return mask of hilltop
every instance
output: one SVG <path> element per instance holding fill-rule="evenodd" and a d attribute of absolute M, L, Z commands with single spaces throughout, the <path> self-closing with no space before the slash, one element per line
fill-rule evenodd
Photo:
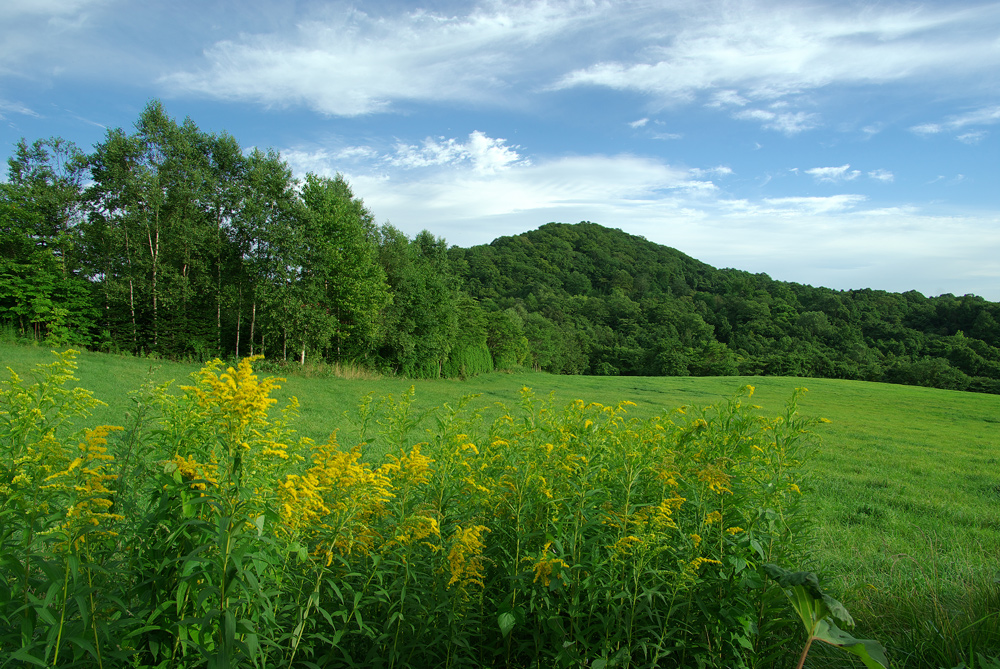
<path fill-rule="evenodd" d="M 532 231 L 466 249 L 452 247 L 449 256 L 465 290 L 488 312 L 499 312 L 522 326 L 533 366 L 549 372 L 618 375 L 778 375 L 873 380 L 995 393 L 1000 389 L 1000 305 L 972 295 L 927 297 L 915 291 L 900 294 L 874 290 L 842 291 L 773 280 L 765 274 L 714 268 L 673 249 L 621 231 L 584 221 L 576 225 L 550 223 Z"/>

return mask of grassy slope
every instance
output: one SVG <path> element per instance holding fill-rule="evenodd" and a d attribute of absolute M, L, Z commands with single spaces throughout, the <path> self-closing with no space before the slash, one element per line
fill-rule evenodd
<path fill-rule="evenodd" d="M 367 393 L 398 394 L 415 384 L 418 405 L 429 408 L 471 393 L 480 393 L 479 404 L 516 403 L 520 387 L 529 385 L 539 396 L 554 391 L 558 405 L 577 398 L 609 404 L 628 399 L 640 404 L 633 413 L 648 417 L 682 405 L 707 405 L 723 399 L 748 382 L 758 388 L 754 399 L 769 413 L 777 413 L 796 387 L 805 385 L 810 391 L 799 401 L 802 415 L 827 417 L 832 423 L 816 427 L 822 441 L 809 467 L 813 476 L 811 496 L 819 522 L 814 566 L 870 632 L 877 635 L 909 627 L 928 614 L 914 610 L 910 620 L 898 612 L 935 603 L 953 612 L 964 608 L 973 621 L 996 607 L 995 585 L 991 601 L 982 588 L 1000 575 L 1000 515 L 1000 396 L 850 381 L 780 378 L 697 378 L 575 377 L 525 373 L 492 375 L 468 381 L 352 380 L 295 376 L 288 379 L 279 395 L 296 395 L 301 403 L 300 432 L 320 440 L 337 427 L 350 428 L 344 415 Z M 157 381 L 173 379 L 183 383 L 196 366 L 86 353 L 80 356 L 79 382 L 109 404 L 90 423 L 121 423 L 130 403 L 125 393 L 138 387 L 149 374 Z M 9 365 L 20 373 L 50 358 L 46 349 L 0 345 L 0 367 Z"/>

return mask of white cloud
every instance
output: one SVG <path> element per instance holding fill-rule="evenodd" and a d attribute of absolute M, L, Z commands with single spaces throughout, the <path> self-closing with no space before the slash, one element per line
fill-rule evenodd
<path fill-rule="evenodd" d="M 422 10 L 390 16 L 372 16 L 359 10 L 323 15 L 300 21 L 292 34 L 249 34 L 214 44 L 205 51 L 206 66 L 198 70 L 173 73 L 162 80 L 177 91 L 193 91 L 214 97 L 255 101 L 271 106 L 305 105 L 324 114 L 350 116 L 391 110 L 397 101 L 419 101 L 508 104 L 513 82 L 538 70 L 539 52 L 546 52 L 556 43 L 561 46 L 579 27 L 588 25 L 603 6 L 581 0 L 562 2 L 530 2 L 517 5 L 486 4 L 461 15 L 444 15 Z"/>
<path fill-rule="evenodd" d="M 947 126 L 951 129 L 958 129 L 973 125 L 994 124 L 1000 122 L 1000 105 L 995 105 L 976 110 L 963 114 L 951 117 L 947 122 Z"/>
<path fill-rule="evenodd" d="M 506 145 L 506 140 L 491 138 L 479 131 L 474 131 L 464 143 L 452 138 L 425 139 L 421 146 L 402 144 L 397 145 L 395 155 L 386 159 L 391 165 L 408 169 L 452 164 L 467 161 L 472 163 L 474 171 L 480 174 L 493 174 L 516 165 L 529 165 L 530 161 L 522 157 L 516 150 L 520 147 Z"/>
<path fill-rule="evenodd" d="M 879 133 L 884 129 L 884 125 L 878 123 L 865 126 L 862 130 L 866 137 L 870 138 Z"/>
<path fill-rule="evenodd" d="M 697 178 L 703 178 L 707 176 L 712 176 L 723 177 L 732 175 L 734 172 L 730 167 L 722 165 L 706 169 L 700 168 L 693 168 L 689 170 L 692 175 Z"/>
<path fill-rule="evenodd" d="M 894 181 L 894 174 L 890 171 L 881 168 L 868 172 L 869 177 L 874 180 L 885 183 L 889 183 Z"/>
<path fill-rule="evenodd" d="M 1000 18 L 1000 5 L 924 7 L 898 4 L 860 9 L 840 4 L 734 3 L 724 0 L 680 0 L 652 4 L 637 0 L 526 0 L 516 3 L 483 0 L 451 15 L 427 10 L 381 15 L 343 8 L 295 17 L 293 29 L 278 27 L 271 32 L 246 32 L 204 48 L 204 65 L 172 72 L 161 80 L 177 91 L 192 91 L 213 97 L 254 101 L 270 106 L 303 105 L 330 115 L 355 115 L 392 110 L 405 100 L 519 105 L 527 95 L 580 86 L 599 86 L 648 94 L 660 107 L 701 99 L 709 106 L 733 108 L 782 99 L 796 106 L 767 120 L 770 127 L 791 134 L 815 126 L 815 119 L 798 107 L 801 94 L 837 84 L 862 85 L 901 81 L 948 82 L 995 71 L 1000 62 L 994 39 Z"/>
<path fill-rule="evenodd" d="M 4 114 L 7 113 L 12 113 L 34 117 L 39 117 L 39 114 L 33 110 L 22 104 L 17 102 L 12 102 L 0 99 L 0 119 L 6 118 Z"/>
<path fill-rule="evenodd" d="M 664 105 L 688 101 L 702 91 L 715 91 L 710 104 L 746 104 L 747 99 L 774 99 L 835 84 L 874 84 L 925 77 L 942 78 L 992 71 L 1000 61 L 995 42 L 998 6 L 920 8 L 910 5 L 858 8 L 852 5 L 741 3 L 707 0 L 694 5 L 682 4 L 675 11 L 663 10 L 638 38 L 646 46 L 632 59 L 608 60 L 570 72 L 559 81 L 559 87 L 594 85 L 639 91 L 656 97 Z"/>
<path fill-rule="evenodd" d="M 0 73 L 23 77 L 40 66 L 51 65 L 52 60 L 63 61 L 67 58 L 80 62 L 85 62 L 77 40 L 90 23 L 92 14 L 116 0 L 3 0 L 0 4 Z"/>
<path fill-rule="evenodd" d="M 1000 122 L 1000 105 L 993 105 L 970 111 L 963 114 L 953 115 L 940 122 L 935 123 L 929 122 L 910 127 L 911 132 L 922 135 L 928 135 L 946 132 L 957 132 L 970 126 L 992 125 Z M 986 135 L 985 131 L 971 131 L 955 137 L 960 141 L 967 143 L 976 143 Z"/>
<path fill-rule="evenodd" d="M 757 210 L 758 214 L 766 213 L 775 214 L 792 214 L 797 216 L 805 214 L 813 215 L 847 211 L 853 209 L 867 199 L 864 195 L 852 194 L 842 194 L 831 196 L 822 197 L 814 196 L 799 196 L 776 198 L 766 198 L 762 201 L 774 209 Z"/>
<path fill-rule="evenodd" d="M 749 100 L 742 96 L 737 92 L 733 90 L 723 90 L 715 93 L 707 106 L 712 107 L 718 107 L 733 106 L 742 107 L 749 104 Z"/>
<path fill-rule="evenodd" d="M 630 127 L 635 128 L 640 128 L 645 126 L 649 122 L 649 118 L 643 118 L 629 123 Z"/>
<path fill-rule="evenodd" d="M 853 180 L 860 176 L 861 172 L 857 170 L 850 170 L 850 165 L 846 164 L 838 167 L 820 167 L 803 170 L 805 173 L 813 177 L 816 181 L 821 182 L 834 183 Z"/>
<path fill-rule="evenodd" d="M 977 144 L 983 140 L 989 133 L 983 130 L 964 133 L 957 136 L 956 139 L 966 144 L 972 145 Z"/>
<path fill-rule="evenodd" d="M 0 18 L 8 20 L 28 16 L 35 16 L 54 17 L 75 14 L 90 6 L 106 4 L 107 0 L 6 0 L 0 6 Z"/>
<path fill-rule="evenodd" d="M 816 127 L 819 123 L 818 117 L 815 113 L 797 112 L 777 112 L 759 109 L 752 109 L 738 112 L 733 115 L 735 119 L 760 121 L 764 128 L 778 131 L 788 135 L 793 135 Z"/>

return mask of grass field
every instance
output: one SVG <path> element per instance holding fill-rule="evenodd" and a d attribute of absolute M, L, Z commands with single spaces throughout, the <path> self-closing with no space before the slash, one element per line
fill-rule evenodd
<path fill-rule="evenodd" d="M 352 430 L 349 416 L 366 393 L 398 395 L 415 385 L 417 405 L 431 408 L 473 393 L 487 413 L 498 403 L 516 404 L 519 388 L 529 386 L 540 396 L 555 393 L 557 406 L 578 399 L 613 404 L 621 400 L 635 401 L 634 415 L 653 416 L 683 405 L 703 406 L 723 400 L 748 383 L 756 387 L 755 401 L 768 413 L 777 413 L 797 386 L 810 389 L 799 401 L 801 414 L 826 418 L 831 422 L 817 427 L 820 443 L 810 462 L 811 486 L 805 493 L 812 501 L 816 523 L 812 563 L 806 566 L 818 572 L 827 590 L 843 601 L 858 621 L 856 636 L 876 638 L 885 644 L 896 666 L 954 667 L 1000 653 L 1000 396 L 850 381 L 765 377 L 689 378 L 573 377 L 528 373 L 490 375 L 470 380 L 413 381 L 402 379 L 351 380 L 316 374 L 290 376 L 277 397 L 296 395 L 301 403 L 300 433 L 319 440 L 335 429 Z M 94 415 L 91 424 L 122 424 L 133 402 L 127 394 L 149 379 L 157 383 L 172 379 L 181 384 L 199 366 L 85 353 L 78 358 L 80 384 L 109 404 Z M 0 345 L 0 367 L 9 366 L 22 374 L 35 364 L 51 361 L 47 348 Z M 846 658 L 815 652 L 807 666 L 850 666 Z"/>

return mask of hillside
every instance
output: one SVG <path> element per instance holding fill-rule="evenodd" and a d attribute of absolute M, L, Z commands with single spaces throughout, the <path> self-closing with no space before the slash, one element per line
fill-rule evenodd
<path fill-rule="evenodd" d="M 1000 391 L 1000 305 L 972 295 L 928 297 L 914 291 L 901 294 L 872 290 L 840 291 L 772 280 L 769 276 L 730 269 L 715 269 L 680 252 L 621 231 L 586 222 L 574 225 L 550 223 L 536 230 L 466 249 L 452 248 L 449 256 L 464 288 L 488 312 L 501 312 L 522 326 L 534 367 L 550 372 L 610 375 L 778 375 L 871 380 L 986 392 Z"/>

